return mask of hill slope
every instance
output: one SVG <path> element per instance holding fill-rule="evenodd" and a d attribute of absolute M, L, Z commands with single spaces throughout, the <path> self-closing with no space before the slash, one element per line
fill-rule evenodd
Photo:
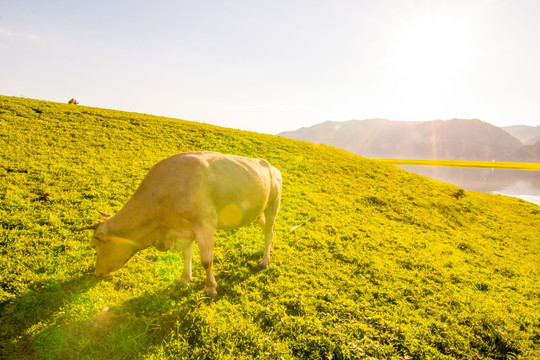
<path fill-rule="evenodd" d="M 476 119 L 472 120 L 455 119 L 444 121 L 439 120 L 427 122 L 392 121 L 382 119 L 354 120 L 342 122 L 334 122 L 330 121 L 294 131 L 279 134 L 285 137 L 321 143 L 338 147 L 363 156 L 379 158 L 427 159 L 478 160 L 534 160 L 519 140 L 500 128 Z"/>
<path fill-rule="evenodd" d="M 469 192 L 327 146 L 153 116 L 0 96 L 0 358 L 35 359 L 172 359 L 229 358 L 240 359 L 369 358 L 468 359 L 517 358 L 531 359 L 540 357 L 540 290 L 538 286 L 540 246 L 540 208 L 517 199 Z M 73 229 L 97 220 L 96 208 L 108 212 L 118 211 L 151 166 L 159 160 L 177 152 L 202 149 L 266 158 L 283 172 L 283 205 L 277 222 L 275 248 L 269 269 L 261 271 L 256 268 L 263 249 L 263 234 L 256 225 L 217 234 L 215 246 L 215 271 L 219 294 L 213 301 L 202 297 L 204 274 L 196 253 L 193 266 L 194 283 L 187 289 L 177 284 L 182 262 L 180 254 L 147 249 L 140 256 L 158 264 L 150 264 L 133 259 L 113 276 L 99 281 L 92 274 L 94 257 L 88 233 L 74 233 Z"/>

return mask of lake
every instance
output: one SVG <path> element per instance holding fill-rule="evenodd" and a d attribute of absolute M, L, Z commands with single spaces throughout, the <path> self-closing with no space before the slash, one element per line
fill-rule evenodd
<path fill-rule="evenodd" d="M 512 196 L 540 205 L 540 171 L 513 170 L 501 169 L 473 168 L 440 167 L 434 166 L 400 166 L 399 167 L 408 171 L 459 186 L 466 190 Z"/>

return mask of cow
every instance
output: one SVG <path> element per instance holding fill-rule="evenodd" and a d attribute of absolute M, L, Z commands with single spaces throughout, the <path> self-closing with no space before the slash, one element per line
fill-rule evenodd
<path fill-rule="evenodd" d="M 97 276 L 106 276 L 119 269 L 140 250 L 153 246 L 161 251 L 178 250 L 183 251 L 184 267 L 179 282 L 187 286 L 192 279 L 191 263 L 194 241 L 199 245 L 202 266 L 207 270 L 204 293 L 212 297 L 217 295 L 217 285 L 213 273 L 213 237 L 216 229 L 228 230 L 245 226 L 258 219 L 265 237 L 264 253 L 259 265 L 262 269 L 268 267 L 273 244 L 275 220 L 279 210 L 282 190 L 281 172 L 263 159 L 256 159 L 210 152 L 188 152 L 174 155 L 159 162 L 151 168 L 133 195 L 116 215 L 101 214 L 107 216 L 97 223 L 77 229 L 79 231 L 89 229 L 94 230 L 90 245 L 98 252 L 94 269 Z"/>

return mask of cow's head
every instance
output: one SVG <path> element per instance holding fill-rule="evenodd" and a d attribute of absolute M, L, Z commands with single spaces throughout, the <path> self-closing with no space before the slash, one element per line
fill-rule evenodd
<path fill-rule="evenodd" d="M 113 272 L 118 270 L 124 266 L 127 261 L 141 249 L 139 244 L 131 240 L 109 234 L 107 230 L 106 221 L 111 215 L 105 214 L 100 212 L 105 218 L 94 224 L 77 229 L 77 231 L 86 230 L 95 230 L 91 242 L 91 246 L 96 252 L 95 274 L 98 276 L 106 276 Z"/>
<path fill-rule="evenodd" d="M 106 276 L 113 272 L 118 270 L 123 267 L 128 260 L 138 251 L 140 250 L 138 244 L 128 239 L 112 236 L 106 236 L 100 233 L 97 228 L 91 240 L 91 245 L 95 250 L 97 254 L 95 268 L 95 274 L 98 276 Z"/>

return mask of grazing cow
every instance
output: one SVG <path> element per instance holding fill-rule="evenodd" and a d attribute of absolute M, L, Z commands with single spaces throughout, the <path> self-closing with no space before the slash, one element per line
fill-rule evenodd
<path fill-rule="evenodd" d="M 177 154 L 161 161 L 152 167 L 134 194 L 115 216 L 104 214 L 107 218 L 95 224 L 77 230 L 94 229 L 91 246 L 97 251 L 95 270 L 96 276 L 104 276 L 119 269 L 140 250 L 154 245 L 159 251 L 182 250 L 184 255 L 184 269 L 179 281 L 186 285 L 192 280 L 191 269 L 193 242 L 197 241 L 200 250 L 201 262 L 206 271 L 205 293 L 214 297 L 217 293 L 217 285 L 213 273 L 213 237 L 215 229 L 232 229 L 244 226 L 258 219 L 265 236 L 266 244 L 260 266 L 265 269 L 269 264 L 273 240 L 274 224 L 279 209 L 282 184 L 281 173 L 265 160 L 219 154 L 214 152 L 193 152 Z"/>

